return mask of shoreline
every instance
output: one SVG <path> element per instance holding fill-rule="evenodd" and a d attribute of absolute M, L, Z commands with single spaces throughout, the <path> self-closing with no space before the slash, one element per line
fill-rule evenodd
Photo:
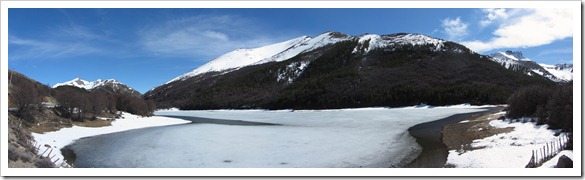
<path fill-rule="evenodd" d="M 486 107 L 485 111 L 468 113 L 454 115 L 434 121 L 418 124 L 409 128 L 408 131 L 411 136 L 415 138 L 417 143 L 422 147 L 422 151 L 414 160 L 403 167 L 404 168 L 442 168 L 446 165 L 448 154 L 449 154 L 447 145 L 444 143 L 443 139 L 444 127 L 450 124 L 459 122 L 467 119 L 471 119 L 479 117 L 499 111 L 503 110 L 503 107 Z"/>

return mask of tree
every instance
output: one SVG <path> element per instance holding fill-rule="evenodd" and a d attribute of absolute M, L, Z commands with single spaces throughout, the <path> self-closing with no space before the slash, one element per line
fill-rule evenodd
<path fill-rule="evenodd" d="M 19 85 L 19 87 L 15 93 L 13 93 L 13 99 L 12 101 L 18 110 L 16 112 L 17 116 L 22 117 L 20 118 L 31 120 L 30 118 L 24 118 L 24 117 L 28 112 L 36 107 L 41 101 L 41 99 L 39 95 L 35 90 L 33 85 L 32 84 L 23 82 L 23 83 Z"/>

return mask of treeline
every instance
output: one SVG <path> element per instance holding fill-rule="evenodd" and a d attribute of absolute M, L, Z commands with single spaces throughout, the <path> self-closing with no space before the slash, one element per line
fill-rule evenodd
<path fill-rule="evenodd" d="M 123 111 L 139 115 L 147 116 L 151 115 L 155 108 L 154 102 L 129 95 L 121 94 L 114 94 L 99 92 L 90 92 L 84 89 L 71 86 L 61 86 L 54 89 L 52 95 L 57 101 L 59 105 L 55 108 L 62 112 L 62 116 L 66 118 L 71 118 L 75 120 L 80 120 L 89 119 L 93 120 L 98 116 L 103 113 L 115 114 L 118 111 Z"/>
<path fill-rule="evenodd" d="M 573 83 L 571 82 L 561 84 L 557 86 L 550 87 L 542 86 L 532 86 L 520 89 L 513 94 L 511 96 L 508 100 L 508 111 L 506 115 L 509 118 L 534 117 L 538 124 L 548 124 L 551 129 L 561 129 L 564 131 L 572 132 L 573 128 Z"/>
<path fill-rule="evenodd" d="M 95 120 L 98 116 L 106 114 L 114 114 L 118 111 L 123 111 L 138 115 L 149 116 L 153 113 L 156 107 L 153 101 L 143 99 L 129 94 L 109 93 L 101 91 L 90 92 L 84 89 L 71 86 L 61 86 L 53 89 L 14 71 L 10 71 L 9 106 L 16 116 L 29 121 L 34 121 L 34 110 L 39 110 L 44 107 L 53 107 L 61 117 L 79 121 L 88 120 Z"/>

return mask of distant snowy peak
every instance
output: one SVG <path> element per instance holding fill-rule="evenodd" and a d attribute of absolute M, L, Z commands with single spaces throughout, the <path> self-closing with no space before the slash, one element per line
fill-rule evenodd
<path fill-rule="evenodd" d="M 573 80 L 573 65 L 571 64 L 558 64 L 554 65 L 540 64 L 544 69 L 558 78 L 563 80 L 565 81 L 569 81 Z"/>
<path fill-rule="evenodd" d="M 79 78 L 75 78 L 75 79 L 66 82 L 60 83 L 55 84 L 53 87 L 54 88 L 61 86 L 72 86 L 81 88 L 89 90 L 93 88 L 94 84 L 93 82 L 88 82 L 90 81 L 83 80 Z"/>
<path fill-rule="evenodd" d="M 62 83 L 58 83 L 53 86 L 53 88 L 55 88 L 61 86 L 72 86 L 82 88 L 87 90 L 91 90 L 102 86 L 107 86 L 107 85 L 116 87 L 122 85 L 127 86 L 124 84 L 113 79 L 103 80 L 99 79 L 93 82 L 91 82 L 78 78 L 73 79 L 73 80 Z"/>
<path fill-rule="evenodd" d="M 313 38 L 307 36 L 303 36 L 290 40 L 253 49 L 239 49 L 220 56 L 192 71 L 184 74 L 173 79 L 164 84 L 167 84 L 174 81 L 186 79 L 192 77 L 209 72 L 229 70 L 230 69 L 235 69 L 255 64 L 260 64 L 270 62 L 287 60 L 301 53 L 309 51 L 331 44 L 347 40 L 351 40 L 351 36 L 336 32 L 327 32 Z"/>
<path fill-rule="evenodd" d="M 515 51 L 507 50 L 508 51 L 495 53 L 491 55 L 493 58 L 504 61 L 504 60 L 509 61 L 509 60 L 520 61 L 532 61 L 524 56 L 523 53 L 519 51 Z"/>
<path fill-rule="evenodd" d="M 91 82 L 78 78 L 73 79 L 73 80 L 62 83 L 58 83 L 53 86 L 54 89 L 60 86 L 72 86 L 88 90 L 89 91 L 97 91 L 109 93 L 113 93 L 126 94 L 138 97 L 140 97 L 141 93 L 126 85 L 114 79 L 101 80 L 101 79 Z"/>
<path fill-rule="evenodd" d="M 555 65 L 539 64 L 525 57 L 522 52 L 518 51 L 509 51 L 493 53 L 489 56 L 491 60 L 499 63 L 503 66 L 508 69 L 518 70 L 525 69 L 525 73 L 529 75 L 538 74 L 551 80 L 557 82 L 572 81 L 572 65 L 568 64 L 559 64 Z"/>

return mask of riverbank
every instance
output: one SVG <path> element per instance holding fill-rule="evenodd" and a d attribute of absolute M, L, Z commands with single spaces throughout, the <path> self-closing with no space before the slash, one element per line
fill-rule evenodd
<path fill-rule="evenodd" d="M 422 146 L 422 152 L 410 163 L 404 166 L 406 168 L 440 168 L 445 166 L 449 152 L 448 153 L 449 148 L 443 142 L 444 136 L 443 127 L 447 125 L 470 119 L 474 119 L 500 111 L 504 108 L 502 107 L 491 107 L 486 109 L 486 111 L 461 114 L 455 115 L 439 120 L 416 125 L 408 129 L 410 135 L 414 137 L 419 145 Z M 453 137 L 450 133 L 448 140 L 457 139 L 456 137 Z"/>

